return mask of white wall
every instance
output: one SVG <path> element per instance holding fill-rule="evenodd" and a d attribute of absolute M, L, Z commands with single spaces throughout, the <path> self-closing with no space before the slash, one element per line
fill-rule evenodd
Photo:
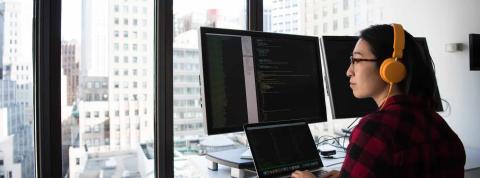
<path fill-rule="evenodd" d="M 404 0 L 400 1 L 388 0 L 385 3 L 384 15 L 385 23 L 397 22 L 403 24 L 404 28 L 413 35 L 426 37 L 431 55 L 435 63 L 436 69 L 436 73 L 441 97 L 449 102 L 451 106 L 451 112 L 445 112 L 442 114 L 448 123 L 459 136 L 465 145 L 480 149 L 480 144 L 478 137 L 480 133 L 480 71 L 469 71 L 468 33 L 480 33 L 480 13 L 478 13 L 480 6 L 480 1 L 476 0 Z M 445 52 L 445 43 L 464 43 L 464 51 L 452 53 Z"/>

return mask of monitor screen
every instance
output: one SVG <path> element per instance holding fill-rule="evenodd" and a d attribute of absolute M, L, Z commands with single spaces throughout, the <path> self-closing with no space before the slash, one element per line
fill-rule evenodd
<path fill-rule="evenodd" d="M 208 134 L 215 134 L 242 131 L 243 125 L 249 123 L 297 119 L 304 119 L 310 123 L 326 121 L 326 114 L 318 38 L 314 37 L 282 34 L 211 28 L 202 27 L 200 31 L 202 58 L 202 92 L 203 98 L 202 106 L 204 110 Z"/>
<path fill-rule="evenodd" d="M 327 92 L 330 98 L 332 113 L 334 119 L 347 118 L 352 118 L 365 116 L 367 114 L 376 110 L 377 106 L 373 99 L 369 98 L 363 99 L 358 99 L 354 97 L 349 85 L 349 79 L 346 75 L 346 72 L 350 64 L 349 61 L 349 57 L 352 53 L 358 39 L 358 36 L 322 36 L 322 60 L 326 63 L 327 83 Z M 428 58 L 431 58 L 425 38 L 416 38 L 417 43 L 422 47 L 425 54 Z M 435 94 L 436 100 L 441 101 L 437 85 L 437 90 Z M 440 101 L 440 105 L 436 106 L 436 111 L 444 111 Z"/>

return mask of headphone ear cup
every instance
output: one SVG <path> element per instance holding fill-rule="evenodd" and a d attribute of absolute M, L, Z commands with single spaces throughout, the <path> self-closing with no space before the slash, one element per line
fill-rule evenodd
<path fill-rule="evenodd" d="M 397 83 L 401 81 L 405 78 L 406 74 L 406 69 L 402 62 L 396 61 L 392 58 L 388 58 L 381 64 L 379 72 L 380 72 L 380 75 L 383 80 L 388 83 Z"/>

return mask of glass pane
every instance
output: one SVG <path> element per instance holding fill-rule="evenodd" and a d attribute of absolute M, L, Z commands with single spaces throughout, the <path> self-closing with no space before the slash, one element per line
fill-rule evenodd
<path fill-rule="evenodd" d="M 62 74 L 62 171 L 63 175 L 74 178 L 94 176 L 115 177 L 154 177 L 154 151 L 153 147 L 154 135 L 154 109 L 153 105 L 154 99 L 154 0 L 62 0 L 62 44 L 61 48 Z"/>
<path fill-rule="evenodd" d="M 291 0 L 264 0 L 264 31 L 283 33 L 297 34 L 318 36 L 325 35 L 356 35 L 358 31 L 371 25 L 383 22 L 383 1 L 377 0 Z"/>
<path fill-rule="evenodd" d="M 33 99 L 33 70 L 32 39 L 33 4 L 33 0 L 2 0 L 0 3 L 0 177 L 21 177 L 26 178 L 35 177 L 34 137 L 33 132 L 34 128 Z"/>
<path fill-rule="evenodd" d="M 200 83 L 199 79 L 201 63 L 200 59 L 199 42 L 199 28 L 203 26 L 236 29 L 246 29 L 246 0 L 225 1 L 219 0 L 173 0 L 174 26 L 173 72 L 174 98 L 174 177 L 208 177 L 206 170 L 206 166 L 198 163 L 200 155 L 206 153 L 206 148 L 202 146 L 202 142 L 208 139 L 204 132 L 204 121 L 201 107 L 200 106 Z"/>

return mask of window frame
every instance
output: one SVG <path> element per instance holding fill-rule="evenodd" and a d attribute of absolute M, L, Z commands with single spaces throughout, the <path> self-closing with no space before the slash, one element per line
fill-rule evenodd
<path fill-rule="evenodd" d="M 62 0 L 33 0 L 33 37 L 32 42 L 34 74 L 34 138 L 36 178 L 61 177 L 62 172 L 61 131 L 61 92 L 61 6 Z M 155 72 L 154 103 L 154 125 L 155 173 L 156 177 L 173 177 L 174 173 L 173 148 L 173 0 L 154 0 L 154 49 L 154 68 Z M 245 0 L 247 5 L 247 29 L 261 31 L 263 30 L 263 1 L 251 0 Z"/>

